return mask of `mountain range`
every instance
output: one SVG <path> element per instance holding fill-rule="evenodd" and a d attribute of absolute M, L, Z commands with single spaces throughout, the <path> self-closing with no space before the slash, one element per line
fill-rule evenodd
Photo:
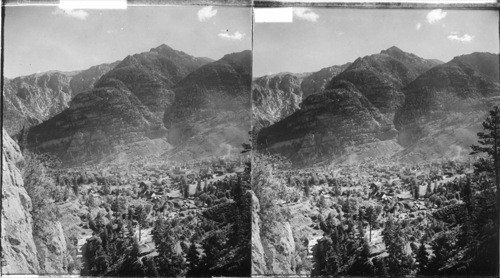
<path fill-rule="evenodd" d="M 288 111 L 267 121 L 262 121 L 257 130 L 256 146 L 258 150 L 285 156 L 297 165 L 310 165 L 315 163 L 350 162 L 376 157 L 388 157 L 409 162 L 417 162 L 429 159 L 450 158 L 455 159 L 469 153 L 469 145 L 473 144 L 489 109 L 499 101 L 500 93 L 498 67 L 498 54 L 484 53 L 474 53 L 457 57 L 446 63 L 422 58 L 393 47 L 376 54 L 358 58 L 353 63 L 337 67 L 345 69 L 333 74 L 324 86 L 305 97 L 303 84 L 293 84 L 302 90 L 302 102 L 281 101 L 288 107 L 266 108 L 263 101 L 254 103 L 261 106 L 252 108 L 257 119 L 266 119 L 265 115 L 276 115 L 276 111 Z M 261 91 L 267 91 L 268 98 L 283 95 L 283 90 L 269 84 L 265 89 L 253 85 Z M 267 78 L 262 77 L 253 82 L 257 83 Z"/>
<path fill-rule="evenodd" d="M 29 148 L 38 152 L 49 153 L 70 164 L 122 161 L 151 156 L 182 161 L 212 156 L 228 156 L 238 154 L 242 143 L 248 141 L 248 131 L 253 129 L 256 135 L 255 147 L 260 151 L 280 154 L 290 159 L 297 165 L 309 165 L 313 163 L 348 162 L 377 157 L 387 157 L 412 162 L 442 158 L 458 158 L 469 153 L 468 146 L 474 142 L 487 111 L 500 101 L 498 54 L 480 53 L 459 56 L 446 63 L 436 60 L 422 58 L 395 47 L 357 59 L 351 63 L 324 68 L 316 72 L 302 73 L 281 73 L 252 79 L 252 56 L 250 50 L 228 54 L 216 61 L 202 57 L 194 57 L 164 44 L 145 52 L 128 56 L 114 63 L 95 66 L 86 70 L 68 73 L 53 71 L 5 80 L 4 85 L 3 121 L 6 131 L 12 136 L 24 140 Z"/>
<path fill-rule="evenodd" d="M 71 99 L 78 94 L 89 90 L 93 88 L 95 82 L 103 75 L 116 66 L 118 62 L 98 65 L 82 71 L 70 72 L 51 71 L 43 73 L 32 74 L 11 79 L 4 78 L 3 93 L 3 124 L 5 129 L 11 136 L 15 136 L 20 132 L 23 127 L 28 128 L 44 121 L 67 108 Z"/>
<path fill-rule="evenodd" d="M 4 114 L 4 122 L 16 123 L 16 117 L 25 111 L 26 125 L 12 125 L 13 129 L 7 131 L 15 135 L 24 127 L 30 127 L 27 135 L 19 134 L 29 148 L 37 152 L 48 153 L 56 156 L 69 165 L 75 164 L 131 160 L 139 157 L 162 156 L 180 160 L 187 160 L 206 156 L 234 154 L 248 138 L 250 127 L 251 51 L 229 54 L 217 61 L 202 57 L 194 57 L 163 44 L 149 51 L 129 56 L 109 66 L 108 70 L 104 70 L 104 66 L 96 66 L 70 77 L 60 73 L 46 73 L 48 81 L 30 81 L 38 85 L 27 89 L 27 94 L 48 99 L 44 107 L 37 107 L 46 114 L 36 114 L 36 120 L 32 120 L 31 115 L 38 110 L 30 106 L 24 110 L 10 108 L 23 100 L 22 95 L 11 90 L 9 107 Z"/>

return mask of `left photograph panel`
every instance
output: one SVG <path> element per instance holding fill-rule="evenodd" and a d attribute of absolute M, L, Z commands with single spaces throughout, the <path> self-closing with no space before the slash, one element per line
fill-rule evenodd
<path fill-rule="evenodd" d="M 4 6 L 4 24 L 2 110 L 2 171 L 1 274 L 73 274 L 99 276 L 251 276 L 251 225 L 250 156 L 252 53 L 252 11 L 250 7 L 206 6 L 136 6 L 121 10 L 66 10 L 53 6 Z"/>

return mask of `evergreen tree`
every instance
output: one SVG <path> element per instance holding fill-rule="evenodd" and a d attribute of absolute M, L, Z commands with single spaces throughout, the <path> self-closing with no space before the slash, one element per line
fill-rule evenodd
<path fill-rule="evenodd" d="M 361 251 L 357 257 L 355 262 L 352 266 L 347 274 L 351 276 L 371 276 L 375 275 L 374 267 L 369 257 L 370 257 L 370 246 L 367 240 L 365 239 L 361 239 L 363 243 L 363 245 Z"/>
<path fill-rule="evenodd" d="M 197 196 L 202 193 L 201 180 L 198 179 L 197 184 L 196 191 L 195 195 Z"/>
<path fill-rule="evenodd" d="M 139 241 L 141 241 L 141 233 L 142 227 L 144 227 L 146 225 L 147 213 L 145 209 L 142 205 L 138 205 L 140 206 L 137 206 L 134 213 L 134 217 L 137 221 L 139 230 Z"/>
<path fill-rule="evenodd" d="M 308 178 L 305 178 L 304 181 L 304 189 L 305 197 L 307 197 L 308 198 L 310 194 L 310 182 Z"/>
<path fill-rule="evenodd" d="M 369 226 L 369 239 L 371 243 L 372 235 L 372 228 L 376 221 L 382 210 L 383 209 L 379 206 L 374 206 L 370 205 L 366 210 L 363 216 L 364 216 L 364 219 L 368 222 Z"/>
<path fill-rule="evenodd" d="M 183 188 L 182 186 L 183 192 L 184 199 L 185 197 L 186 199 L 189 198 L 189 184 L 187 183 L 183 183 Z"/>
<path fill-rule="evenodd" d="M 432 195 L 431 183 L 428 183 L 427 187 L 426 188 L 426 197 L 428 197 Z"/>
<path fill-rule="evenodd" d="M 158 254 L 155 258 L 155 263 L 158 268 L 158 273 L 162 276 L 167 276 L 171 277 L 176 276 L 181 276 L 185 275 L 187 266 L 182 255 L 176 253 L 175 249 L 174 249 L 177 243 L 176 230 L 175 223 L 170 223 L 160 218 L 156 221 L 152 232 L 153 236 L 153 240 L 157 249 Z"/>
<path fill-rule="evenodd" d="M 483 153 L 487 154 L 491 162 L 489 163 L 482 163 L 476 164 L 476 171 L 480 172 L 485 171 L 489 171 L 494 172 L 497 191 L 498 193 L 500 190 L 500 154 L 499 150 L 500 144 L 500 109 L 496 105 L 489 113 L 489 115 L 483 123 L 484 132 L 480 132 L 476 135 L 480 138 L 478 141 L 479 145 L 472 145 L 472 154 Z M 492 165 L 493 171 L 489 170 L 492 169 L 487 165 Z"/>
<path fill-rule="evenodd" d="M 375 271 L 375 275 L 381 277 L 389 277 L 389 271 L 388 269 L 385 261 L 384 258 L 375 258 L 373 261 Z"/>
<path fill-rule="evenodd" d="M 186 258 L 186 259 L 188 263 L 189 271 L 187 272 L 187 276 L 192 276 L 190 277 L 198 276 L 201 274 L 198 269 L 199 265 L 200 258 L 200 254 L 197 249 L 196 245 L 194 241 L 191 241 L 191 244 L 187 253 Z"/>
<path fill-rule="evenodd" d="M 387 222 L 386 221 L 386 226 L 383 232 L 383 239 L 386 246 L 386 250 L 389 256 L 385 258 L 391 275 L 402 276 L 410 274 L 410 273 L 413 268 L 413 260 L 411 256 L 405 253 L 405 241 L 402 229 L 390 216 Z"/>
<path fill-rule="evenodd" d="M 418 269 L 417 273 L 420 274 L 424 274 L 426 273 L 426 269 L 429 261 L 428 253 L 426 249 L 424 241 L 422 240 L 419 248 L 416 255 L 416 260 L 418 264 Z"/>
<path fill-rule="evenodd" d="M 160 276 L 159 271 L 159 269 L 155 262 L 154 258 L 150 257 L 143 257 L 141 261 L 143 266 L 143 276 L 150 277 L 158 277 Z"/>

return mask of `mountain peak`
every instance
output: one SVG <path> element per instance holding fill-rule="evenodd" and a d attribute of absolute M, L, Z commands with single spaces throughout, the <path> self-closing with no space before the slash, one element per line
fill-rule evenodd
<path fill-rule="evenodd" d="M 391 56 L 394 55 L 409 54 L 403 51 L 399 48 L 395 46 L 393 46 L 385 50 L 383 50 L 382 49 L 381 54 L 387 54 Z"/>
<path fill-rule="evenodd" d="M 195 58 L 182 51 L 177 50 L 165 44 L 163 44 L 155 48 L 150 49 L 150 52 L 153 52 L 159 54 L 159 55 L 173 58 L 176 57 L 190 57 Z"/>
<path fill-rule="evenodd" d="M 221 60 L 230 60 L 230 61 L 246 59 L 251 57 L 252 53 L 250 50 L 243 50 L 245 51 L 231 53 L 229 54 L 224 55 L 222 59 L 221 57 Z"/>
<path fill-rule="evenodd" d="M 174 49 L 169 46 L 165 44 L 163 44 L 159 45 L 159 46 L 155 48 L 151 48 L 150 52 L 151 51 L 157 52 L 164 51 L 175 51 Z"/>
<path fill-rule="evenodd" d="M 393 51 L 403 52 L 401 49 L 395 46 L 393 46 L 391 47 L 384 51 L 390 52 Z"/>

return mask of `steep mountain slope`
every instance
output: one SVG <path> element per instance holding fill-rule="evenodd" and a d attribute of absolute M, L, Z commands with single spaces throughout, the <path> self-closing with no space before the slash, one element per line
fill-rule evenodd
<path fill-rule="evenodd" d="M 271 76 L 264 76 L 254 80 L 252 84 L 252 115 L 253 113 L 252 126 L 256 130 L 276 122 L 283 118 L 288 116 L 299 109 L 299 105 L 302 101 L 302 94 L 300 79 L 293 75 L 288 73 Z"/>
<path fill-rule="evenodd" d="M 324 68 L 319 71 L 315 72 L 304 78 L 301 84 L 301 86 L 304 96 L 304 98 L 312 94 L 319 93 L 324 89 L 326 84 L 334 77 L 343 71 L 352 64 L 347 62 L 346 64 L 338 66 L 337 65 L 329 67 Z"/>
<path fill-rule="evenodd" d="M 32 230 L 32 218 L 30 212 L 32 209 L 31 199 L 24 188 L 24 183 L 18 166 L 23 160 L 19 147 L 10 137 L 4 129 L 2 129 L 2 210 L 1 227 L 2 265 L 1 270 L 3 274 L 35 274 L 39 273 L 40 267 L 38 261 L 36 248 Z"/>
<path fill-rule="evenodd" d="M 136 96 L 120 84 L 109 84 L 111 87 L 97 88 L 90 92 L 79 94 L 70 102 L 70 106 L 66 110 L 41 124 L 31 128 L 28 135 L 28 142 L 31 148 L 38 152 L 46 152 L 56 155 L 64 161 L 72 161 L 79 162 L 93 160 L 99 160 L 106 156 L 117 152 L 120 145 L 124 145 L 135 142 L 145 140 L 150 137 L 154 138 L 165 134 L 165 130 L 158 121 L 154 121 L 152 113 L 139 100 Z"/>
<path fill-rule="evenodd" d="M 480 123 L 484 120 L 487 111 L 500 101 L 499 67 L 498 55 L 487 53 L 473 53 L 473 54 L 456 57 L 449 62 L 431 69 L 406 86 L 404 91 L 406 98 L 405 104 L 395 117 L 395 123 L 399 131 L 398 141 L 405 147 L 410 147 L 405 154 L 418 153 L 437 156 L 440 152 L 449 152 L 451 148 L 468 150 L 468 146 L 476 140 L 475 133 L 481 129 Z M 428 150 L 424 150 L 423 142 L 427 145 Z M 436 150 L 430 151 L 434 146 Z M 424 159 L 427 155 L 421 155 Z"/>
<path fill-rule="evenodd" d="M 49 73 L 35 74 L 10 80 L 4 83 L 3 98 L 4 98 L 3 109 L 3 123 L 8 133 L 14 136 L 24 126 L 28 127 L 39 123 L 60 112 L 66 108 L 72 96 L 72 91 L 70 85 L 71 77 L 59 72 L 47 72 Z"/>
<path fill-rule="evenodd" d="M 324 88 L 329 89 L 341 80 L 348 81 L 355 85 L 360 92 L 391 121 L 395 113 L 401 106 L 404 102 L 404 95 L 401 90 L 406 85 L 423 73 L 438 64 L 435 60 L 427 60 L 410 53 L 405 52 L 396 47 L 381 51 L 381 53 L 363 57 L 358 59 L 342 72 L 333 78 Z"/>
<path fill-rule="evenodd" d="M 12 79 L 4 79 L 3 97 L 4 101 L 3 106 L 3 124 L 9 134 L 14 136 L 24 127 L 28 128 L 45 120 L 67 108 L 69 102 L 73 96 L 92 88 L 96 80 L 115 66 L 117 62 L 110 64 L 103 64 L 78 72 L 67 73 L 55 71 L 40 73 L 19 77 Z"/>
<path fill-rule="evenodd" d="M 105 74 L 111 70 L 117 65 L 118 65 L 120 61 L 117 61 L 112 63 L 93 66 L 86 70 L 80 72 L 73 75 L 70 81 L 70 86 L 72 90 L 72 94 L 73 96 L 79 93 L 87 91 L 92 89 L 97 81 Z"/>
<path fill-rule="evenodd" d="M 41 196 L 47 197 L 36 186 L 45 188 L 48 184 L 41 185 L 40 182 L 48 182 L 43 178 L 36 179 L 36 184 L 25 177 L 26 172 L 41 174 L 42 172 L 33 169 L 33 165 L 39 166 L 38 161 L 35 163 L 22 155 L 18 144 L 2 129 L 2 136 L 3 141 L 2 150 L 2 217 L 1 222 L 2 242 L 2 274 L 16 274 L 20 275 L 33 274 L 61 274 L 70 272 L 70 265 L 75 263 L 68 251 L 68 247 L 61 223 L 50 216 L 41 220 L 40 215 L 48 216 L 47 207 L 39 204 Z"/>
<path fill-rule="evenodd" d="M 257 138 L 257 147 L 262 151 L 281 154 L 289 158 L 297 164 L 305 165 L 327 159 L 340 159 L 349 153 L 345 152 L 349 147 L 395 139 L 396 133 L 391 124 L 380 112 L 353 84 L 343 81 L 331 86 L 322 93 L 309 96 L 301 103 L 301 109 L 277 123 L 260 131 Z"/>
<path fill-rule="evenodd" d="M 252 92 L 253 104 L 252 108 L 253 114 L 253 128 L 257 130 L 270 125 L 280 120 L 298 110 L 302 99 L 312 94 L 320 93 L 331 79 L 348 67 L 350 63 L 342 65 L 324 68 L 317 72 L 301 73 L 291 73 L 287 72 L 263 76 L 253 80 L 252 87 Z"/>
<path fill-rule="evenodd" d="M 460 56 L 447 63 L 431 67 L 438 62 L 423 59 L 393 47 L 378 54 L 358 59 L 345 70 L 333 78 L 325 88 L 324 93 L 307 97 L 303 102 L 299 110 L 279 122 L 261 130 L 257 138 L 258 148 L 263 151 L 285 155 L 298 165 L 307 165 L 321 161 L 350 162 L 369 157 L 388 156 L 410 162 L 419 162 L 431 159 L 460 159 L 470 152 L 469 146 L 477 141 L 476 133 L 481 130 L 481 123 L 490 109 L 495 105 L 500 104 L 500 86 L 498 80 L 498 55 L 486 53 L 476 53 Z"/>
<path fill-rule="evenodd" d="M 209 58 L 197 58 L 180 51 L 175 50 L 164 44 L 160 46 L 152 49 L 148 52 L 128 56 L 122 61 L 112 70 L 103 76 L 95 85 L 96 88 L 107 87 L 109 82 L 120 82 L 137 97 L 140 101 L 161 118 L 166 107 L 173 102 L 174 93 L 169 89 L 175 84 L 192 72 L 201 66 L 211 61 Z"/>
<path fill-rule="evenodd" d="M 266 151 L 280 153 L 290 158 L 297 164 L 313 163 L 328 160 L 342 161 L 377 156 L 389 156 L 403 149 L 395 141 L 397 134 L 393 124 L 394 115 L 404 102 L 403 87 L 424 72 L 436 65 L 436 61 L 426 60 L 415 55 L 404 52 L 394 46 L 380 53 L 359 58 L 354 63 L 324 69 L 305 78 L 302 84 L 302 88 L 322 87 L 323 78 L 330 74 L 336 75 L 324 86 L 323 93 L 316 92 L 303 100 L 299 110 L 290 116 L 262 130 L 258 135 L 258 148 Z"/>
<path fill-rule="evenodd" d="M 73 98 L 66 110 L 30 130 L 28 137 L 28 143 L 31 149 L 41 152 L 46 152 L 56 155 L 64 161 L 70 163 L 95 162 L 113 158 L 125 159 L 137 156 L 159 155 L 171 148 L 165 137 L 167 130 L 163 127 L 162 118 L 164 111 L 173 101 L 174 94 L 171 90 L 172 85 L 193 70 L 209 61 L 205 58 L 196 58 L 163 45 L 148 52 L 127 57 L 95 83 L 93 90 L 79 94 Z"/>
<path fill-rule="evenodd" d="M 210 155 L 227 155 L 238 153 L 242 143 L 248 141 L 248 134 L 250 130 L 251 112 L 251 70 L 252 63 L 251 51 L 246 51 L 225 55 L 222 59 L 201 67 L 179 82 L 173 89 L 175 93 L 175 103 L 166 110 L 164 118 L 165 127 L 169 129 L 168 141 L 175 146 L 171 157 L 175 159 L 190 159 Z"/>

